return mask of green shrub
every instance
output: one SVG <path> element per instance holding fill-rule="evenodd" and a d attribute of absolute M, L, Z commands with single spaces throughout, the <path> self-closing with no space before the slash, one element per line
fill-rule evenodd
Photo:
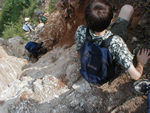
<path fill-rule="evenodd" d="M 6 29 L 2 32 L 3 36 L 4 39 L 8 39 L 13 37 L 16 36 L 20 36 L 24 38 L 24 33 L 25 33 L 22 28 L 22 23 L 20 22 L 16 22 L 18 23 L 9 23 L 9 24 L 4 26 L 5 28 Z"/>
<path fill-rule="evenodd" d="M 31 18 L 34 12 L 34 10 L 37 6 L 37 0 L 5 0 L 3 4 L 2 10 L 0 16 L 0 36 L 4 35 L 6 36 L 4 37 L 9 37 L 5 35 L 9 35 L 10 35 L 13 30 L 14 32 L 15 27 L 18 30 L 17 28 L 19 28 L 19 24 L 18 26 L 17 24 L 21 19 L 23 24 L 23 21 L 25 21 L 20 18 L 29 17 Z M 20 29 L 22 30 L 22 24 L 20 24 L 21 27 L 20 28 L 18 32 L 20 32 Z M 5 30 L 6 28 L 6 32 Z M 7 33 L 9 34 L 6 34 Z"/>
<path fill-rule="evenodd" d="M 2 10 L 0 12 L 0 36 L 4 37 L 6 39 L 10 38 L 17 35 L 24 37 L 24 33 L 25 33 L 22 28 L 24 20 L 25 17 L 29 17 L 32 24 L 32 25 L 35 24 L 37 25 L 38 23 L 38 19 L 36 15 L 37 14 L 34 14 L 37 9 L 38 11 L 38 5 L 39 0 L 4 0 L 3 7 L 2 5 Z M 58 0 L 50 0 L 49 7 L 49 12 L 51 12 L 55 10 L 56 9 L 55 5 Z M 41 9 L 39 9 L 39 10 L 43 10 Z"/>
<path fill-rule="evenodd" d="M 13 23 L 17 21 L 18 20 L 22 10 L 23 10 L 23 7 L 21 3 L 21 0 L 6 0 L 3 5 L 2 10 L 0 21 L 0 26 L 1 24 L 0 29 L 0 33 L 1 35 L 3 31 L 5 27 L 5 25 L 6 25 L 11 22 Z"/>
<path fill-rule="evenodd" d="M 23 10 L 23 14 L 21 14 L 25 17 L 33 17 L 34 13 L 34 11 L 37 7 L 38 3 L 37 0 L 30 0 L 30 7 L 26 8 Z"/>

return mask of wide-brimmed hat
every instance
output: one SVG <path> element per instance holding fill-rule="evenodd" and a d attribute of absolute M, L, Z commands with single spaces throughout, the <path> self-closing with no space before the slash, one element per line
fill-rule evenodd
<path fill-rule="evenodd" d="M 27 17 L 26 16 L 25 21 L 29 21 L 31 19 Z"/>

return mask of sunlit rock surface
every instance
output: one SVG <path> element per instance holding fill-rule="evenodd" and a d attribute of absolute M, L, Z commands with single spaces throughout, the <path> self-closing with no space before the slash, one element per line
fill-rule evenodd
<path fill-rule="evenodd" d="M 8 84 L 15 80 L 18 79 L 16 78 L 20 76 L 18 75 L 22 72 L 22 68 L 29 63 L 24 59 L 18 58 L 13 56 L 9 56 L 7 52 L 4 48 L 7 47 L 6 44 L 5 40 L 1 39 L 0 40 L 0 93 L 4 88 L 9 87 L 10 84 Z M 8 47 L 7 49 L 9 49 Z"/>

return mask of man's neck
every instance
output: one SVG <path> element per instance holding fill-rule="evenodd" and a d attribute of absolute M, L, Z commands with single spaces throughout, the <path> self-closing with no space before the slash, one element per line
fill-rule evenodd
<path fill-rule="evenodd" d="M 100 36 L 104 35 L 106 32 L 106 30 L 101 31 L 103 32 L 94 32 L 95 35 Z"/>

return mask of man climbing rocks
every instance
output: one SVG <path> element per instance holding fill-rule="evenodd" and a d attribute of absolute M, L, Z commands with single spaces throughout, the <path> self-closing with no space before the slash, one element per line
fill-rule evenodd
<path fill-rule="evenodd" d="M 129 24 L 130 19 L 134 11 L 133 7 L 130 5 L 125 5 L 122 7 L 118 17 L 112 25 L 110 29 L 108 29 L 109 26 L 113 17 L 113 11 L 111 6 L 107 1 L 103 0 L 92 0 L 87 7 L 85 11 L 85 17 L 87 24 L 87 26 L 82 25 L 78 27 L 76 32 L 75 35 L 76 44 L 76 48 L 79 54 L 80 54 L 80 51 L 83 46 L 85 41 L 87 40 L 86 37 L 86 31 L 87 33 L 88 31 L 91 37 L 92 37 L 93 43 L 100 46 L 103 43 L 101 42 L 109 38 L 113 35 L 113 37 L 109 44 L 109 45 L 107 48 L 112 56 L 113 60 L 118 64 L 122 66 L 130 75 L 132 79 L 137 80 L 142 76 L 143 70 L 144 67 L 150 57 L 149 55 L 150 51 L 149 49 L 145 49 L 139 50 L 138 54 L 137 55 L 137 66 L 134 66 L 133 63 L 133 55 L 132 55 L 123 39 L 124 36 L 127 28 Z M 89 30 L 87 31 L 87 28 L 89 28 Z"/>

